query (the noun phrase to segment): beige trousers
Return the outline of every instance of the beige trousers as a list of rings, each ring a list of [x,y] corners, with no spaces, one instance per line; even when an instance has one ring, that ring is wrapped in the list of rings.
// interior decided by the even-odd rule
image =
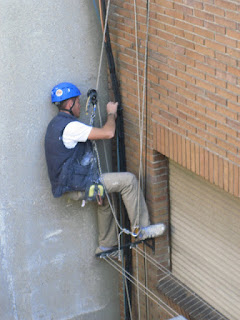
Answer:
[[[128,214],[129,219],[131,224],[131,228],[138,227],[147,227],[150,223],[148,211],[142,191],[140,189],[138,202],[138,182],[136,178],[132,173],[124,172],[116,173],[106,173],[102,174],[101,179],[102,183],[103,183],[108,194],[115,193],[120,193]],[[99,246],[109,247],[113,246],[117,244],[117,231],[115,219],[108,201],[107,197],[105,197],[102,206],[98,206],[98,213]],[[72,199],[77,200],[79,199],[77,195],[79,192],[73,192],[68,194]]]

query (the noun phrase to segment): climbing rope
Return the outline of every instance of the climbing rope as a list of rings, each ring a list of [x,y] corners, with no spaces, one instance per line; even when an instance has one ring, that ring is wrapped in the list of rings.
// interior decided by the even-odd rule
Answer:
[[[106,258],[104,258],[106,262],[110,264],[113,268],[123,275],[134,285],[145,295],[146,295],[154,302],[158,305],[158,307],[165,311],[170,317],[174,317],[179,315],[176,311],[169,306],[153,292],[139,281],[139,280],[125,270],[123,271],[121,267],[115,260],[110,257]]]
[[[136,57],[137,81],[138,95],[139,117],[139,138],[140,142],[139,159],[138,187],[138,219],[139,221],[140,209],[140,196],[141,188],[143,191],[143,133],[144,115],[146,100],[147,73],[147,68],[148,46],[148,41],[149,19],[150,5],[150,1],[151,0],[147,1],[146,29],[145,49],[144,64],[144,75],[143,82],[142,101],[142,105],[141,102],[140,82],[139,71],[139,58],[138,35],[137,11],[136,0],[134,0],[134,4],[135,38],[135,47]],[[139,288],[137,285],[137,290],[138,312],[138,319],[141,320],[140,296]],[[138,265],[139,263],[138,259],[138,255],[136,255],[136,262],[137,282],[138,280],[138,269],[139,271]],[[145,266],[145,280],[147,283],[146,270],[146,263]],[[148,313],[148,300],[146,305],[147,315]]]
[[[102,184],[104,188],[105,194],[108,200],[110,208],[112,212],[113,216],[120,231],[118,237],[118,245],[120,249],[120,236],[124,233],[132,236],[136,238],[137,234],[121,226],[118,220],[116,212],[114,205],[113,197],[113,195],[111,200],[110,197],[105,187],[103,179],[100,179]],[[108,3],[106,11],[106,15],[104,25],[102,44],[101,49],[99,65],[97,77],[96,88],[97,91],[99,87],[99,86],[101,70],[102,66],[103,57],[104,45],[107,27],[109,13],[110,3],[111,1],[109,0]],[[97,159],[99,172],[101,178],[102,172],[102,171],[100,159],[97,145],[96,141],[93,141],[93,146]],[[106,162],[108,173],[110,170],[107,155],[105,141],[103,141],[104,150],[104,154]],[[97,107],[99,118],[101,128],[102,126],[102,119],[99,104],[97,100]]]
[[[161,280],[162,280],[166,279],[165,286],[165,287],[169,286],[169,290],[173,290],[172,287],[172,279],[176,283],[188,293],[188,298],[191,294],[194,297],[196,297],[198,302],[201,301],[202,305],[206,306],[207,307],[213,312],[212,316],[209,316],[208,320],[211,320],[212,317],[215,318],[217,313],[219,315],[218,320],[224,319],[225,320],[226,318],[214,308],[205,301],[193,291],[185,285],[172,274],[172,272],[157,261],[150,255],[144,251],[138,246],[132,248],[134,252],[135,251],[136,255],[139,255],[146,259],[151,266],[156,268],[156,273],[160,275],[161,273]],[[178,301],[179,304],[183,302],[187,295],[183,295],[182,301]],[[194,310],[191,310],[191,313],[195,313],[198,309]],[[200,310],[199,313],[200,315]]]

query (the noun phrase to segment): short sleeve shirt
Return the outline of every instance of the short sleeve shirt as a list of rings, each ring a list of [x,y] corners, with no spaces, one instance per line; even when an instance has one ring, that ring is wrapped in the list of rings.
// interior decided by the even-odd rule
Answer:
[[[92,127],[84,124],[78,121],[72,121],[66,126],[63,132],[63,137],[62,137],[64,145],[66,148],[70,149],[74,148],[77,144],[79,142],[86,142],[90,133],[92,129]]]

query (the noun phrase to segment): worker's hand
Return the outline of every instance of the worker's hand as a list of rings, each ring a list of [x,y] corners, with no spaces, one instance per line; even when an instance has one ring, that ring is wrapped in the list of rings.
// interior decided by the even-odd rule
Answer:
[[[118,102],[114,103],[115,102],[109,102],[107,105],[107,114],[114,114],[115,120],[117,117],[117,112]]]

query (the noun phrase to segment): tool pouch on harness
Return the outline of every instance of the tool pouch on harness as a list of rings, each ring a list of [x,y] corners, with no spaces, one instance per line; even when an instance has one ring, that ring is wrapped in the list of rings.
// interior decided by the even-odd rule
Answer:
[[[97,183],[93,183],[88,186],[85,191],[85,197],[87,201],[94,201],[96,200],[99,205],[102,205],[103,199],[105,195],[104,189],[103,185],[99,182],[95,182]]]

